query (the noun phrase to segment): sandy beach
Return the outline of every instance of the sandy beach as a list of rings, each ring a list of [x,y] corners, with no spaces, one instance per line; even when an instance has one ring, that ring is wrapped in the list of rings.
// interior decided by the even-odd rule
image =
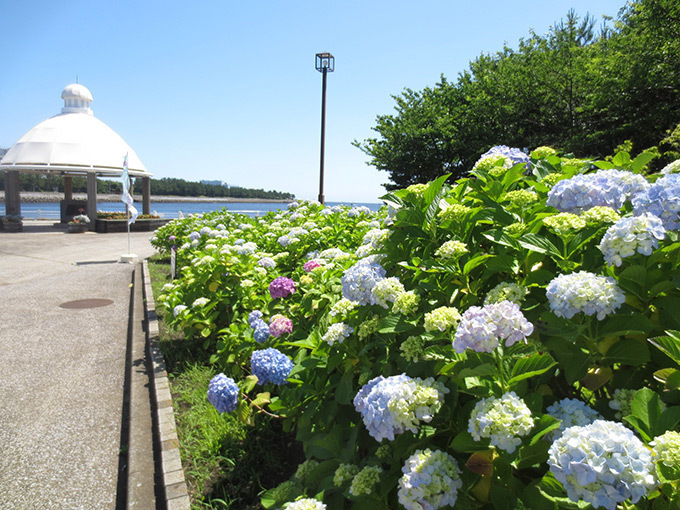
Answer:
[[[159,203],[167,202],[195,202],[193,203],[208,202],[241,203],[285,203],[292,202],[292,200],[258,199],[254,198],[196,197],[165,196],[159,195],[151,195],[151,201]],[[58,203],[64,198],[64,194],[59,192],[27,192],[21,191],[21,203]],[[120,200],[120,194],[97,194],[97,202],[115,202]],[[77,200],[86,200],[87,197],[85,193],[74,193],[73,198]],[[4,203],[5,197],[5,191],[0,191],[0,203]],[[141,203],[142,199],[142,195],[136,195],[133,197],[135,201]]]

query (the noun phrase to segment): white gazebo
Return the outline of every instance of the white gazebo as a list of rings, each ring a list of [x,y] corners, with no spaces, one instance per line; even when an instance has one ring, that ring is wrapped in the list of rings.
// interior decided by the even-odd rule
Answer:
[[[123,162],[127,153],[129,176],[142,178],[143,202],[143,214],[150,214],[150,175],[133,149],[113,130],[94,116],[89,104],[94,100],[89,90],[80,84],[72,84],[65,87],[61,95],[64,103],[61,113],[36,125],[17,141],[0,160],[0,171],[5,170],[5,204],[6,214],[21,215],[19,172],[26,172],[63,175],[65,194],[62,206],[62,222],[66,205],[73,201],[72,176],[87,176],[87,215],[94,220],[90,224],[94,230],[97,207],[97,177],[120,178],[123,172]]]

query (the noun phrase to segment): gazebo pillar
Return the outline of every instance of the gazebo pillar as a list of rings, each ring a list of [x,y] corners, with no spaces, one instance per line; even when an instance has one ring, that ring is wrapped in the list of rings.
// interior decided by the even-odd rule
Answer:
[[[150,214],[150,177],[142,177],[142,183],[143,205],[143,214],[148,215]]]
[[[72,176],[68,175],[67,175],[65,176],[64,177],[64,200],[67,201],[72,201],[73,199],[73,193]]]
[[[20,186],[19,172],[15,170],[7,170],[5,176],[5,215],[21,215]]]
[[[97,212],[97,177],[95,172],[87,172],[87,214],[91,221],[88,229],[94,231],[95,227]]]

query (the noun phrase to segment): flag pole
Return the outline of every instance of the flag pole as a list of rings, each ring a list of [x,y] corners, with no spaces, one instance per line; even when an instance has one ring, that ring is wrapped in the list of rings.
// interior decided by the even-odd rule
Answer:
[[[133,205],[133,199],[131,193],[131,181],[128,170],[128,154],[126,154],[123,162],[122,183],[122,192],[121,199],[125,204],[127,227],[127,232],[128,248],[127,253],[121,256],[120,262],[133,263],[137,260],[137,256],[131,253],[130,226],[136,219],[138,214],[137,210]]]

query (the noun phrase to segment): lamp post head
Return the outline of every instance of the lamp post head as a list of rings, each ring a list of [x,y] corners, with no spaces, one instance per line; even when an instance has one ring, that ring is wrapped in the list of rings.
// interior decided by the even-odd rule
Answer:
[[[334,72],[335,59],[333,55],[329,53],[317,53],[316,56],[315,67],[317,71],[322,72],[326,71],[329,72]]]

